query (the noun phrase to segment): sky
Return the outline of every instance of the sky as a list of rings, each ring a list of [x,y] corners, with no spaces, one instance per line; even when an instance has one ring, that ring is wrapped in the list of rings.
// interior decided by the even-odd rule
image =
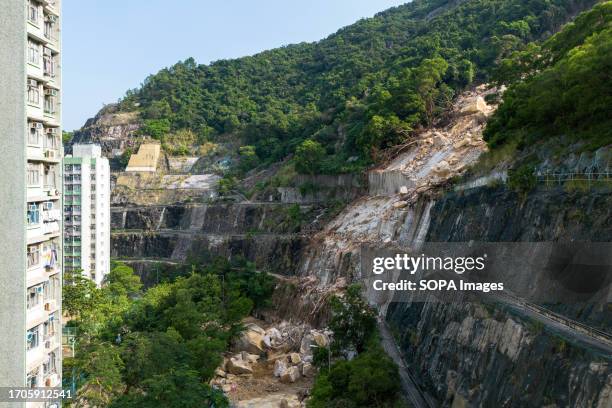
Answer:
[[[364,17],[370,17],[378,12],[407,2],[407,0],[174,0],[63,0],[62,42],[63,52],[62,70],[63,76],[63,129],[70,131],[80,128],[88,118],[93,117],[105,104],[115,102],[125,94],[126,90],[138,87],[147,76],[188,57],[194,57],[198,63],[207,63],[221,59],[234,58],[293,43],[317,41]]]

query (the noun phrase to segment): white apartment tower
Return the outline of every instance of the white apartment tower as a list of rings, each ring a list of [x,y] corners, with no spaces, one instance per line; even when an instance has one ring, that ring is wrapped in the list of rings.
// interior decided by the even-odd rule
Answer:
[[[64,158],[64,259],[66,271],[82,271],[83,276],[90,279],[100,286],[105,277],[110,271],[110,174],[109,161],[102,156],[100,146],[92,144],[77,145],[73,145],[73,155]]]
[[[0,9],[0,211],[0,240],[2,247],[0,254],[0,381],[0,387],[61,387],[61,343],[62,229],[61,107],[60,0],[3,0]],[[0,406],[22,406],[26,404],[0,402]],[[46,406],[43,402],[26,406]]]

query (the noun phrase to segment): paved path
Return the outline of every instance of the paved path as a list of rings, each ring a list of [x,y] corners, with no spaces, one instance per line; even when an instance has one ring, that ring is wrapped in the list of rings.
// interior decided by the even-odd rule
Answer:
[[[405,364],[400,351],[396,344],[394,339],[387,325],[384,321],[379,321],[378,326],[381,336],[381,342],[385,351],[389,356],[398,366],[403,390],[409,401],[415,408],[429,408],[435,406],[430,404],[416,382],[414,380]]]

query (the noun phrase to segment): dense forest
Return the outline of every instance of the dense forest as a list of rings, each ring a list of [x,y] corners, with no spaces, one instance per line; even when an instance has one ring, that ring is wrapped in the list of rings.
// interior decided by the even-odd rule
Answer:
[[[380,150],[406,139],[414,129],[430,124],[449,104],[456,93],[473,83],[487,81],[494,77],[502,61],[517,53],[530,51],[533,44],[551,35],[576,14],[594,4],[594,0],[478,0],[471,1],[415,0],[349,26],[319,42],[297,44],[238,59],[217,61],[209,65],[200,65],[190,58],[147,78],[140,88],[128,92],[118,106],[125,111],[140,110],[144,122],[142,132],[158,139],[175,138],[197,144],[238,140],[242,148],[234,153],[242,158],[240,167],[242,171],[281,160],[297,152],[298,171],[305,173],[335,173],[356,170],[376,160]],[[303,163],[299,158],[316,158]]]
[[[608,1],[597,5],[591,10],[582,14],[542,45],[532,44],[524,50],[514,53],[500,64],[497,75],[500,80],[512,84],[503,97],[504,102],[489,123],[484,135],[492,147],[513,143],[520,148],[555,136],[566,135],[570,144],[580,141],[590,150],[612,143],[612,2]]]

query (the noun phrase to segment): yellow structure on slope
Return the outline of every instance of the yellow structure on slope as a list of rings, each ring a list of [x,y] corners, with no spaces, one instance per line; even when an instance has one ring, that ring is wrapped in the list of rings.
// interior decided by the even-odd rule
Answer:
[[[131,156],[125,172],[155,172],[160,155],[161,149],[161,145],[159,144],[148,143],[140,145],[138,153]]]

